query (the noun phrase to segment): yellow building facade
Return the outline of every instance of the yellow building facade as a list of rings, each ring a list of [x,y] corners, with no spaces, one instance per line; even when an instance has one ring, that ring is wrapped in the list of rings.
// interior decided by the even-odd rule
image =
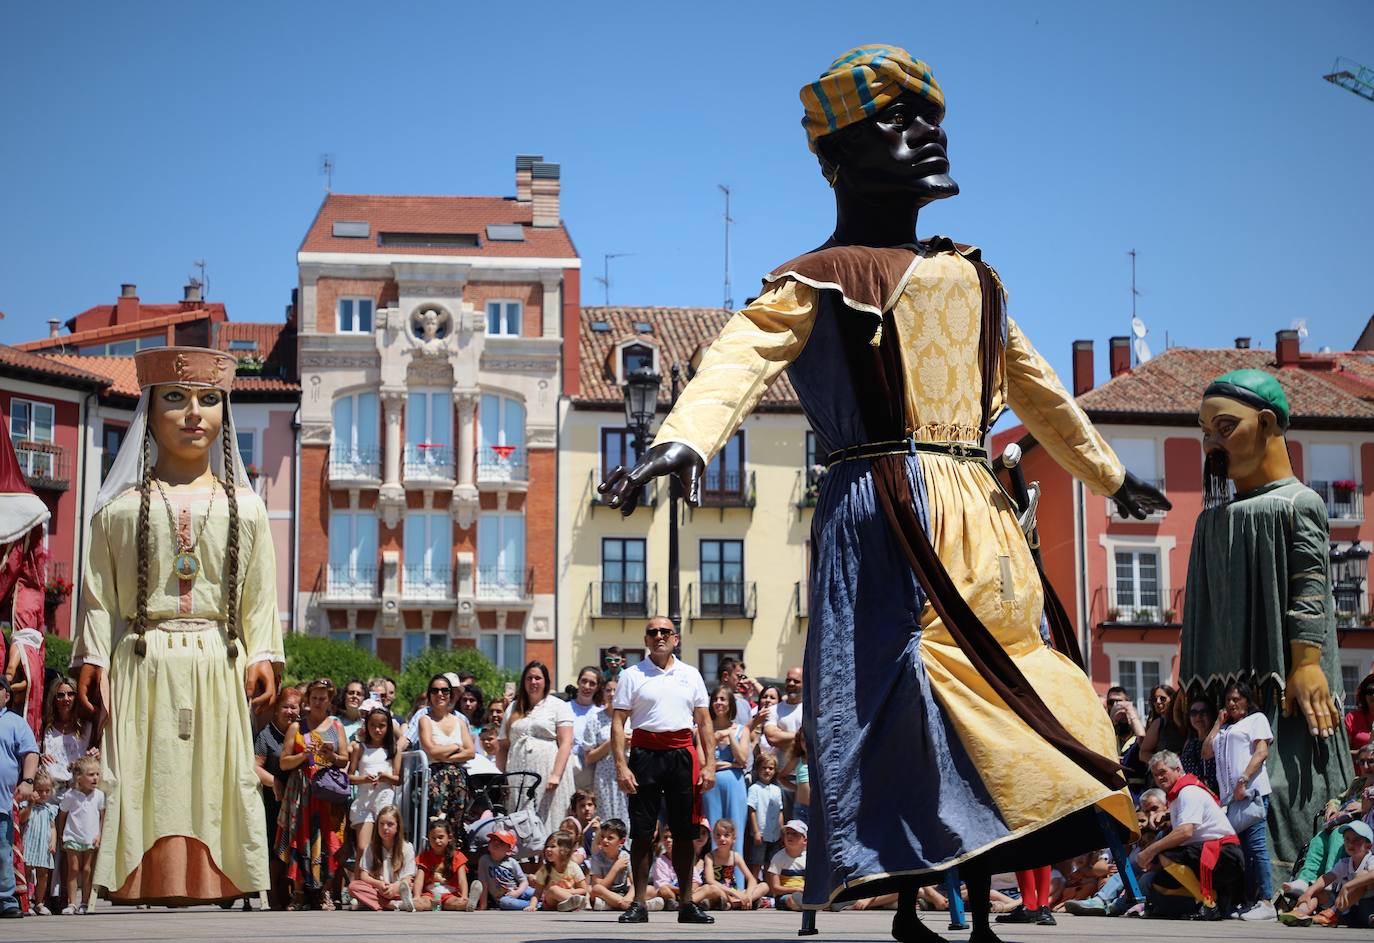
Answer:
[[[633,458],[633,437],[625,430],[623,378],[643,365],[662,375],[658,420],[667,414],[671,365],[682,366],[682,383],[695,356],[714,338],[730,314],[718,309],[587,307],[581,313],[577,393],[562,399],[559,416],[559,471],[557,672],[560,684],[571,680],[580,666],[599,664],[606,647],[619,644],[634,661],[642,654],[644,625],[649,616],[668,613],[668,485],[662,480],[646,488],[643,505],[627,519],[601,501],[595,486],[612,468]],[[707,470],[700,509],[680,504],[680,592],[682,616],[682,657],[700,669],[710,684],[722,657],[742,658],[753,677],[777,678],[802,661],[807,623],[806,592],[815,461],[813,439],[794,392],[784,376]]]

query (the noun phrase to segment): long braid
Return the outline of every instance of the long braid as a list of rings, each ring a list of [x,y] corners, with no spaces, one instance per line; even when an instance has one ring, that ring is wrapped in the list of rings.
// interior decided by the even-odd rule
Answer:
[[[236,659],[238,654],[239,618],[239,595],[238,582],[240,535],[239,511],[237,500],[233,458],[234,454],[234,435],[226,407],[222,433],[223,455],[223,485],[227,500],[229,517],[229,529],[226,553],[226,607],[228,642],[227,649],[230,660]]]
[[[135,652],[140,657],[145,656],[147,648],[144,636],[147,628],[148,618],[147,609],[149,590],[150,546],[150,498],[152,469],[151,452],[152,433],[150,429],[145,429],[142,446],[142,465],[139,485],[140,499],[137,527],[137,591],[134,629],[136,633]],[[171,539],[177,539],[174,533]]]

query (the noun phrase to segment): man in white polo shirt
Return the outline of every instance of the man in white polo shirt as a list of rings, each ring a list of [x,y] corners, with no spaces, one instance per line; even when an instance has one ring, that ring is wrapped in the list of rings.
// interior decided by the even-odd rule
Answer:
[[[1244,898],[1244,856],[1235,831],[1215,795],[1194,776],[1184,773],[1179,756],[1165,749],[1154,753],[1150,761],[1150,770],[1158,787],[1165,791],[1169,804],[1171,831],[1137,853],[1136,863],[1142,872],[1148,871],[1158,857],[1161,871],[1153,886],[1145,888],[1148,902],[1158,908],[1171,902],[1160,892],[1183,887],[1202,905],[1201,920],[1225,919]]]
[[[648,621],[645,634],[646,659],[621,672],[613,703],[611,742],[619,786],[629,797],[631,836],[631,867],[635,900],[619,918],[621,923],[641,923],[649,920],[644,900],[654,850],[653,840],[661,809],[666,812],[667,823],[674,840],[673,861],[681,888],[692,888],[694,819],[698,793],[714,786],[714,766],[705,761],[714,754],[706,688],[699,672],[673,655],[679,637],[670,619],[658,615]],[[677,916],[679,923],[712,924],[715,920],[685,894]],[[627,757],[625,730],[627,719],[633,728],[632,750]]]

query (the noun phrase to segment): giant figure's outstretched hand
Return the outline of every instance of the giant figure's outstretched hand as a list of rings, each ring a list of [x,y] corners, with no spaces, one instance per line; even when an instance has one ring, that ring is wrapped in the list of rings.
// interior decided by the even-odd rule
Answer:
[[[1290,669],[1285,683],[1283,709],[1284,717],[1299,713],[1306,719],[1310,735],[1324,739],[1332,736],[1340,720],[1321,662],[1322,650],[1320,646],[1290,642]]]
[[[1127,471],[1121,487],[1111,496],[1117,507],[1117,513],[1123,518],[1133,517],[1142,521],[1152,512],[1172,510],[1172,505],[1162,491]]]
[[[642,486],[651,478],[668,475],[676,475],[682,487],[682,491],[690,505],[695,507],[700,505],[700,484],[705,465],[700,455],[690,447],[680,442],[667,442],[651,448],[629,471],[623,466],[617,466],[598,487],[598,493],[607,496],[607,502],[611,507],[620,509],[623,516],[628,516],[637,507]]]

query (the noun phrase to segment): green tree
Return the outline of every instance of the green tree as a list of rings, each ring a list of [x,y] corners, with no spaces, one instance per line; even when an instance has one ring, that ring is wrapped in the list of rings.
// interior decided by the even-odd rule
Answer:
[[[65,675],[69,673],[72,648],[72,641],[52,634],[47,634],[45,638],[46,658],[45,663],[47,668],[56,670]]]
[[[516,673],[496,666],[473,648],[454,649],[430,649],[407,662],[398,684],[397,699],[393,709],[399,713],[407,713],[417,697],[426,690],[430,679],[435,674],[446,672],[471,672],[487,701],[502,693],[506,682],[514,682],[517,677]]]
[[[328,638],[292,633],[284,637],[286,664],[284,684],[291,685],[324,677],[330,678],[340,688],[354,677],[365,681],[370,677],[389,674],[390,668],[384,662],[351,642],[336,641]]]

